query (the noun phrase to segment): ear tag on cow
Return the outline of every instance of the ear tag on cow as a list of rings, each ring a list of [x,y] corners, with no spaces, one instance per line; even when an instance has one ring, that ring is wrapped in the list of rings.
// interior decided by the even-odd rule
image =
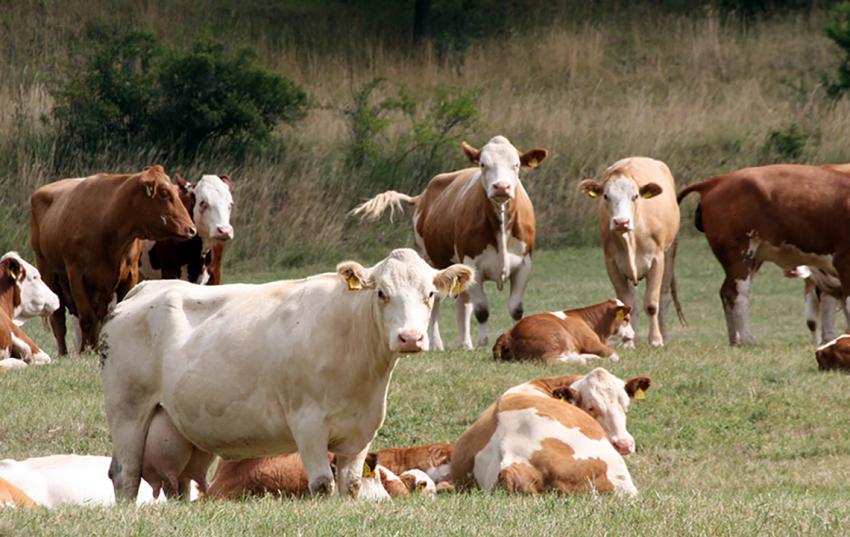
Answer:
[[[454,295],[459,295],[462,291],[462,286],[458,278],[456,277],[452,279],[452,283],[450,289],[450,293]]]
[[[362,289],[362,285],[359,279],[356,275],[352,274],[347,281],[349,290],[357,291]]]
[[[619,321],[623,321],[625,317],[625,313],[624,310],[620,309],[616,312],[616,319]]]
[[[567,402],[567,398],[562,394],[557,397],[562,401]]]
[[[538,159],[534,158],[528,162],[528,166],[533,169],[538,167],[539,163]]]
[[[13,280],[17,280],[19,276],[19,273],[14,269],[10,269],[12,268],[8,269],[8,274]]]
[[[362,477],[369,478],[371,478],[375,476],[375,474],[371,467],[370,467],[368,463],[364,462],[363,468],[363,472]]]
[[[639,388],[635,391],[634,395],[634,399],[637,400],[641,400],[645,399],[645,392],[643,389]]]
[[[594,198],[597,197],[597,193],[591,190],[587,190],[586,193],[590,198]]]
[[[146,192],[148,196],[149,197],[153,198],[155,190],[153,186],[147,185],[146,186]]]
[[[646,199],[649,199],[653,197],[653,193],[649,191],[642,193],[642,197]]]

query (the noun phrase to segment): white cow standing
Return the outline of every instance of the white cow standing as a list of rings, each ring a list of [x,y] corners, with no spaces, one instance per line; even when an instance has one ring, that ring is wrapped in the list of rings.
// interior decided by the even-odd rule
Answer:
[[[436,271],[411,249],[398,249],[370,269],[352,261],[341,263],[334,272],[299,280],[250,285],[198,286],[175,280],[146,282],[133,289],[103,328],[101,346],[103,389],[113,445],[113,459],[110,472],[117,498],[134,499],[139,484],[150,417],[161,407],[187,442],[197,449],[227,458],[245,458],[299,451],[306,467],[311,494],[332,493],[336,485],[327,455],[329,450],[337,455],[336,488],[356,497],[369,444],[384,420],[389,379],[400,353],[428,350],[427,328],[436,295],[461,292],[475,279],[471,268],[458,264]]]
[[[10,258],[14,258],[23,266],[25,275],[24,279],[19,285],[21,302],[14,310],[13,320],[16,325],[21,326],[32,318],[48,316],[59,308],[59,298],[44,282],[38,269],[26,261],[16,251],[10,251],[0,257],[0,261]]]

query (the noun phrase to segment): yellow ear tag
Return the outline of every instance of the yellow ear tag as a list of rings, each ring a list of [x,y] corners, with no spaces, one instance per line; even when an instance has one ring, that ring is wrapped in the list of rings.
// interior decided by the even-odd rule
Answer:
[[[641,400],[645,399],[645,393],[643,389],[638,388],[635,392],[634,395],[634,399],[637,400]]]
[[[450,293],[456,295],[461,293],[462,291],[462,286],[458,278],[456,277],[454,278],[453,279],[452,284],[450,288]]]
[[[9,276],[14,280],[17,280],[19,276],[19,274],[13,269],[9,269],[8,272]]]
[[[597,197],[597,193],[591,190],[587,190],[586,193],[590,198],[594,198]]]
[[[155,190],[153,186],[149,186],[149,185],[145,187],[146,189],[147,196],[153,198],[154,196],[154,192]]]
[[[368,463],[364,462],[363,469],[363,474],[362,476],[366,478],[370,478],[375,476],[374,472],[368,464]]]
[[[653,197],[653,193],[648,191],[642,194],[642,197],[646,199],[649,199]]]
[[[616,319],[620,321],[624,320],[625,316],[624,310],[621,309],[617,311],[616,315]]]
[[[561,401],[565,401],[566,403],[567,399],[564,395],[560,395],[559,398]]]
[[[362,285],[360,281],[356,276],[352,274],[347,281],[349,290],[353,290],[357,291],[362,289]]]
[[[528,162],[528,166],[533,169],[539,166],[539,162],[536,158],[534,159],[533,159]]]

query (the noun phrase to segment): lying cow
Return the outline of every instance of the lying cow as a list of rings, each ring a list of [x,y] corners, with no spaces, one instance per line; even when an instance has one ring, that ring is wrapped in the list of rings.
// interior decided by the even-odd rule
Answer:
[[[160,165],[146,167],[142,172],[130,174],[100,174],[84,178],[65,179],[41,187],[31,195],[31,243],[36,255],[36,263],[45,282],[60,297],[60,307],[51,315],[51,323],[59,354],[67,355],[65,310],[78,319],[81,334],[80,351],[96,346],[101,325],[113,300],[121,300],[138,281],[139,239],[163,240],[170,239],[188,239],[195,235],[196,229],[179,198],[177,189]]]
[[[510,278],[511,290],[508,302],[509,314],[516,320],[522,319],[524,295],[531,269],[531,259],[535,238],[535,218],[532,204],[519,178],[519,172],[522,167],[536,168],[549,154],[545,149],[534,149],[521,153],[503,136],[495,136],[480,150],[463,143],[463,150],[474,167],[435,176],[419,196],[410,196],[389,190],[355,208],[350,213],[376,219],[389,207],[392,211],[403,203],[414,206],[413,223],[416,243],[424,258],[434,267],[445,268],[454,263],[462,263],[475,269],[478,279],[457,301],[457,314],[461,344],[464,349],[473,349],[470,328],[473,306],[479,326],[478,347],[488,347],[487,323],[489,316],[489,306],[483,285],[485,281],[494,281],[500,291],[506,280]],[[432,347],[438,351],[444,348],[438,326],[439,305],[436,301],[429,329]]]
[[[0,460],[0,478],[7,480],[20,489],[36,503],[41,506],[52,508],[64,505],[111,505],[115,503],[115,495],[107,474],[111,458],[103,456],[91,456],[70,454],[31,458],[19,461],[11,459]],[[142,480],[136,500],[137,504],[147,503],[155,501],[151,487]]]
[[[312,494],[329,494],[335,490],[334,476],[327,459],[328,450],[337,455],[336,488],[356,497],[368,447],[385,416],[387,388],[392,370],[401,354],[428,350],[427,325],[436,296],[464,290],[475,280],[473,271],[460,263],[439,271],[432,268],[411,249],[398,249],[369,269],[353,261],[341,263],[335,272],[298,280],[255,285],[198,286],[176,280],[143,282],[118,305],[104,328],[101,349],[103,389],[113,445],[113,461],[110,472],[118,498],[133,499],[139,483],[149,422],[160,405],[187,446],[225,458],[240,459],[299,451],[304,461]],[[193,456],[183,453],[180,460],[190,461]]]
[[[15,256],[8,256],[0,260],[0,370],[16,369],[26,367],[27,363],[44,364],[51,362],[50,358],[13,320],[14,313],[21,303],[21,289],[27,277],[25,268]]]
[[[621,341],[628,342],[633,341],[635,335],[630,323],[631,308],[618,300],[609,300],[604,302],[582,308],[538,314],[526,317],[517,322],[513,327],[499,337],[493,349],[493,355],[496,360],[528,360],[541,359],[548,362],[558,361],[563,362],[585,363],[589,359],[608,357],[615,361],[620,359],[615,350],[609,346]]]
[[[21,489],[10,482],[0,477],[0,507],[10,507],[14,508],[21,507],[35,507],[37,504],[25,493]]]
[[[450,467],[454,446],[449,443],[436,443],[405,448],[384,448],[376,452],[377,458],[376,463],[389,469],[398,474],[403,474],[408,471],[417,470],[424,472],[437,484],[451,481]]]
[[[842,369],[846,370],[850,370],[850,334],[843,334],[816,349],[816,358],[820,370]]]
[[[841,289],[840,281],[835,277],[818,268],[803,265],[784,270],[784,276],[791,278],[799,278],[804,280],[804,315],[806,324],[812,335],[813,341],[818,345],[835,338],[835,312],[840,307]],[[850,327],[850,318],[848,318],[848,327]]]
[[[232,182],[229,176],[205,175],[194,185],[184,179],[178,173],[175,177],[180,189],[180,198],[193,220],[197,228],[197,235],[188,240],[143,241],[140,269],[141,274],[146,280],[157,279],[182,279],[193,283],[216,285],[221,284],[221,266],[225,243],[234,237],[234,232],[229,220],[233,207]]]
[[[624,382],[599,367],[585,376],[569,375],[534,380],[509,389],[492,404],[463,434],[456,444],[452,462],[452,474],[456,485],[463,488],[475,486],[488,491],[498,487],[518,493],[613,491],[618,494],[633,495],[638,494],[622,456],[634,452],[634,441],[625,427],[630,398],[641,398],[650,385],[650,378],[637,377]]]
[[[684,321],[676,290],[674,266],[680,215],[675,196],[675,181],[667,165],[660,161],[643,157],[632,157],[618,161],[603,171],[601,183],[591,179],[580,182],[580,190],[590,197],[603,199],[599,204],[599,231],[605,257],[606,270],[618,298],[632,308],[631,325],[637,331],[638,312],[635,308],[635,293],[638,282],[646,278],[644,309],[650,318],[649,341],[652,346],[662,346],[667,338],[666,313],[672,296],[680,320]]]
[[[16,251],[10,251],[0,257],[0,261],[13,257],[23,268],[24,278],[20,283],[20,303],[14,310],[13,319],[16,325],[23,326],[28,320],[38,317],[47,317],[59,308],[59,298],[44,282],[38,269],[26,261]]]

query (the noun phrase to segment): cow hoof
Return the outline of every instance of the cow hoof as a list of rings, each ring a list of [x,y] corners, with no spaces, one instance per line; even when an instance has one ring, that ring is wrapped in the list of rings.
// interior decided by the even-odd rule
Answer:
[[[474,348],[470,340],[467,342],[462,342],[461,345],[461,349],[463,350],[470,351],[474,350]]]
[[[523,316],[524,311],[522,307],[519,307],[511,312],[511,316],[514,321],[519,321]]]
[[[352,498],[356,499],[359,495],[361,488],[362,483],[360,478],[353,481],[348,485],[347,490],[348,495]]]
[[[477,345],[478,343],[478,348],[488,348],[489,346],[489,337],[487,336],[483,336],[478,339]]]
[[[435,351],[441,351],[439,352],[445,351],[444,346],[442,341],[435,341],[430,345],[430,350]]]
[[[651,342],[650,340],[650,345],[654,347],[662,347],[665,345],[664,344],[663,340],[652,340]]]
[[[328,496],[333,494],[334,490],[334,482],[331,477],[321,476],[309,485],[309,488],[312,496]]]
[[[38,365],[42,365],[51,363],[51,358],[44,351],[40,351],[32,356],[32,363]]]

